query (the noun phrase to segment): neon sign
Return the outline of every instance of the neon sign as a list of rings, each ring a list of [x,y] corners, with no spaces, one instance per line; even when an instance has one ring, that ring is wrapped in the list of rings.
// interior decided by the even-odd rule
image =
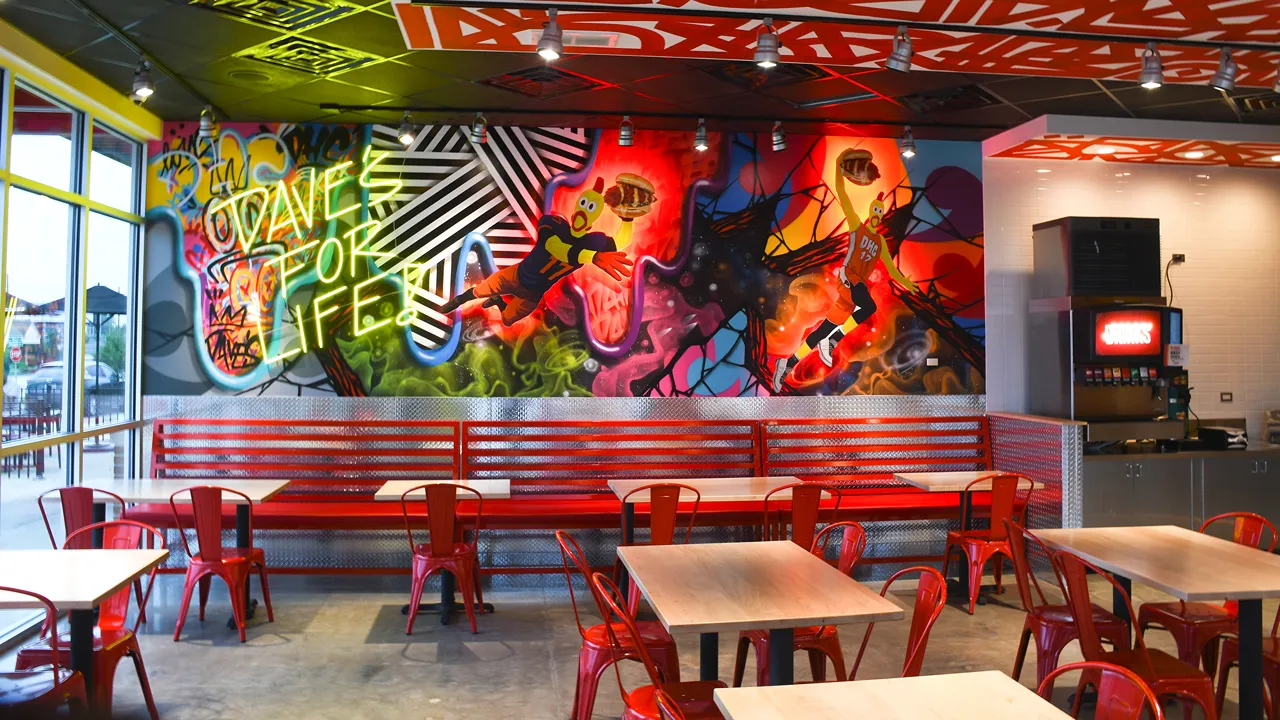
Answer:
[[[426,263],[401,262],[398,273],[385,269],[401,259],[393,253],[370,249],[383,225],[378,220],[368,220],[339,235],[309,242],[287,250],[264,263],[279,284],[279,295],[289,304],[290,291],[299,287],[296,276],[313,277],[324,284],[343,283],[315,296],[309,305],[292,304],[302,346],[270,353],[260,311],[251,314],[264,364],[278,363],[309,351],[308,326],[314,326],[314,347],[323,349],[330,317],[346,307],[350,309],[352,334],[357,337],[394,323],[402,328],[412,324],[416,311],[410,301],[428,275]],[[353,179],[360,190],[369,192],[369,209],[387,201],[403,188],[399,179],[373,179],[370,174],[387,156],[386,152],[374,154],[366,145],[359,174],[351,174],[352,161],[333,165],[317,178],[315,168],[307,168],[296,184],[288,185],[281,179],[270,190],[261,187],[249,189],[211,205],[209,219],[224,218],[240,249],[247,254],[258,244],[271,241],[278,231],[292,229],[295,237],[305,238],[320,219],[327,222],[350,216],[361,209],[360,202],[334,208],[335,197]],[[393,316],[362,324],[362,310],[384,298],[385,294],[374,294],[369,288],[395,274],[401,278],[401,309]],[[361,263],[368,263],[370,277],[360,279]],[[323,191],[323,198],[317,204],[316,189]]]
[[[1162,351],[1161,326],[1161,313],[1156,310],[1121,310],[1100,312],[1095,317],[1095,353],[1099,356],[1124,356],[1159,355]]]

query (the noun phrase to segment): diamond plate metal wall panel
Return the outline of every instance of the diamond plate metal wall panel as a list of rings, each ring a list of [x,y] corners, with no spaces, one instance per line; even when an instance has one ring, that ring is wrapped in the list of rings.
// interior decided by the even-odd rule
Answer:
[[[990,416],[994,468],[1021,474],[1045,485],[1044,489],[1035,491],[1032,495],[1029,524],[1031,528],[1063,528],[1066,517],[1066,497],[1070,494],[1074,471],[1078,479],[1079,457],[1082,452],[1082,445],[1069,442],[1073,432],[1080,429],[1070,423],[1047,418],[997,413]]]

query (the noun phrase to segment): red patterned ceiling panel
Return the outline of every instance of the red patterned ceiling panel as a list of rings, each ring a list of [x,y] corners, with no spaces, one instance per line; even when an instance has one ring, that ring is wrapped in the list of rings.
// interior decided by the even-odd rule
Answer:
[[[1280,42],[1280,1],[1217,2],[1212,10],[1207,3],[1182,0],[1054,0],[1043,4],[965,0],[918,0],[914,2],[796,2],[765,0],[749,4],[732,0],[613,0],[600,12],[561,12],[569,52],[748,61],[761,23],[737,18],[662,16],[618,11],[628,5],[662,6],[815,14],[980,26],[1072,31],[1097,34],[1118,33],[1207,40]],[[914,65],[923,70],[1135,80],[1140,69],[1141,46],[1102,40],[1021,37],[914,28],[911,33],[915,49]],[[547,15],[543,11],[414,6],[406,0],[394,6],[410,49],[532,51]],[[892,27],[781,21],[776,25],[783,42],[784,61],[876,68],[892,47]],[[1213,75],[1219,58],[1215,48],[1162,48],[1168,82],[1203,83]],[[1241,86],[1266,86],[1275,80],[1278,51],[1236,51]]]
[[[1098,160],[1123,163],[1141,163],[1270,168],[1280,168],[1280,143],[1185,140],[1048,134],[1042,137],[1028,140],[993,154],[998,157],[1044,160]]]

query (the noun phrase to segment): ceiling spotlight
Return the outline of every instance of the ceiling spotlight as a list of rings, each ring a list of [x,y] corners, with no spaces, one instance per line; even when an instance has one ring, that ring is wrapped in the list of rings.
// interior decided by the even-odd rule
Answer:
[[[1104,155],[1113,154],[1117,152],[1117,148],[1105,145],[1092,145],[1085,148],[1083,152],[1087,154]]]
[[[542,34],[537,44],[537,53],[545,60],[549,62],[559,59],[563,52],[563,31],[556,21],[557,11],[554,7],[548,11],[549,21],[544,25]]]
[[[212,141],[217,135],[216,120],[211,106],[206,106],[202,111],[199,119],[198,136],[198,140],[207,141]]]
[[[487,141],[487,121],[481,112],[477,112],[471,130],[470,137],[472,143],[479,144],[485,144]]]
[[[757,39],[757,45],[754,55],[754,61],[761,69],[771,69],[780,63],[780,40],[774,28],[772,18],[764,18],[763,23],[763,29]]]
[[[909,159],[916,155],[916,147],[913,134],[909,125],[905,129],[900,142],[900,151],[902,156]]]
[[[1238,66],[1231,56],[1230,51],[1224,48],[1221,52],[1219,67],[1209,82],[1210,86],[1221,91],[1226,92],[1233,90],[1235,87],[1236,76],[1238,71]]]
[[[892,70],[905,73],[910,71],[913,52],[912,42],[908,34],[907,26],[902,25],[897,28],[891,53],[885,62],[885,68]]]
[[[1163,64],[1155,42],[1148,42],[1142,57],[1142,68],[1140,76],[1140,86],[1147,89],[1155,89],[1163,86]]]
[[[772,148],[774,152],[779,152],[787,149],[786,135],[780,120],[774,123],[772,131]]]
[[[622,121],[619,127],[618,145],[622,147],[631,147],[634,143],[634,126],[629,117],[624,115]]]
[[[398,132],[397,136],[399,140],[403,145],[408,146],[412,144],[416,137],[413,121],[410,114],[406,112],[403,117]]]
[[[700,117],[695,135],[694,146],[695,150],[701,152],[707,150],[709,146],[708,133],[705,124],[705,120]]]
[[[1275,155],[1270,157],[1270,160],[1274,162],[1280,162],[1280,155]]]
[[[150,64],[145,58],[140,58],[135,74],[132,87],[133,97],[144,100],[154,94],[155,87],[151,72]]]
[[[1196,150],[1198,151],[1189,151],[1181,153],[1181,156],[1187,159],[1196,160],[1204,158],[1206,154],[1205,152]]]

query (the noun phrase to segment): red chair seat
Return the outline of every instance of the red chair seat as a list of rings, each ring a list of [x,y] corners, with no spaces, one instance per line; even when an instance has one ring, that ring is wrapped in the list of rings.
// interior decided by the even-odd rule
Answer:
[[[48,638],[43,638],[19,649],[15,667],[28,669],[51,663],[52,651]],[[98,627],[94,627],[94,653],[114,650],[120,645],[130,640],[134,635],[131,630],[125,629],[103,630]],[[59,649],[70,648],[70,633],[59,633]]]
[[[664,683],[661,689],[674,699],[688,720],[703,718],[710,720],[723,718],[714,701],[713,694],[715,689],[728,687],[725,683],[718,681],[691,681],[676,683]],[[661,720],[656,698],[656,688],[652,685],[645,685],[632,690],[626,697],[626,710],[623,715],[623,720]]]
[[[1230,612],[1227,608],[1209,603],[1195,602],[1188,602],[1181,606],[1178,602],[1160,602],[1156,603],[1146,603],[1139,607],[1139,617],[1148,616],[1156,622],[1166,619],[1194,624],[1209,623],[1235,623],[1235,614]]]
[[[190,563],[194,565],[199,564],[211,564],[219,562],[226,564],[245,563],[247,562],[265,564],[265,555],[262,548],[231,548],[222,548],[222,559],[206,561],[199,552],[191,557]]]
[[[0,709],[11,706],[38,703],[56,688],[79,678],[79,674],[65,667],[59,667],[56,684],[52,672],[45,667],[37,671],[0,673]],[[51,707],[57,707],[60,703],[53,703]]]
[[[654,621],[638,621],[637,626],[643,641],[647,646],[652,647],[674,642],[673,638],[660,622]],[[588,643],[607,648],[610,642],[607,627],[603,623],[585,628],[585,639]],[[622,623],[614,623],[613,628],[620,642],[628,646],[634,646],[635,642]]]
[[[476,547],[470,543],[460,542],[453,545],[451,556],[455,557],[476,554]],[[414,548],[413,552],[417,555],[424,558],[429,558],[434,557],[432,550],[429,544],[419,543]],[[444,556],[449,558],[449,555]]]
[[[1124,649],[1113,651],[1104,651],[1102,660],[1128,668],[1137,674],[1160,694],[1164,692],[1157,687],[1162,683],[1192,679],[1203,682],[1207,680],[1204,672],[1161,650],[1147,648],[1147,654],[1150,660],[1150,672],[1141,658],[1140,650]]]

